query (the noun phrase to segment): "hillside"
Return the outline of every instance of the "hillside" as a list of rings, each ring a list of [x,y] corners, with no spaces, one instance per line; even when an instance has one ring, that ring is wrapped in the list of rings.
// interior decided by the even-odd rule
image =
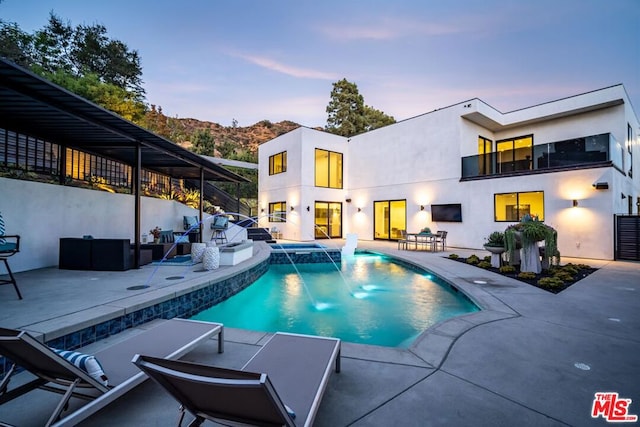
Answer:
[[[214,139],[216,148],[214,153],[205,153],[211,155],[225,157],[233,157],[229,151],[234,151],[236,155],[243,153],[248,153],[253,156],[257,155],[258,146],[267,141],[298,128],[299,124],[289,121],[283,121],[274,123],[264,120],[247,127],[231,126],[223,126],[217,123],[189,118],[173,118],[171,126],[171,139],[188,150],[192,148],[191,137],[199,131],[208,129]]]

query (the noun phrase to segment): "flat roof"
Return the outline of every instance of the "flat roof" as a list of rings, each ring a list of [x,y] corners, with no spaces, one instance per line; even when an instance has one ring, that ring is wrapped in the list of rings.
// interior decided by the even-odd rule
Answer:
[[[206,181],[241,182],[248,182],[249,180],[127,120],[5,59],[0,58],[0,127],[38,138],[70,148],[76,149],[134,166],[136,162],[136,148],[140,145],[142,168],[180,179],[200,179],[201,170]]]

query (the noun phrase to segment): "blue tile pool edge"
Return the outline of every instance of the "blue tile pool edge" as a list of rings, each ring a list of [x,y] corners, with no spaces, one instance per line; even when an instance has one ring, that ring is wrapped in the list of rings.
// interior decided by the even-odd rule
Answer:
[[[254,282],[267,271],[270,264],[270,257],[246,270],[196,290],[162,302],[157,303],[109,320],[95,324],[63,336],[44,342],[51,347],[67,350],[74,350],[116,334],[130,328],[136,327],[156,319],[170,319],[176,317],[188,318],[240,292]],[[2,379],[13,363],[0,355],[0,380]]]

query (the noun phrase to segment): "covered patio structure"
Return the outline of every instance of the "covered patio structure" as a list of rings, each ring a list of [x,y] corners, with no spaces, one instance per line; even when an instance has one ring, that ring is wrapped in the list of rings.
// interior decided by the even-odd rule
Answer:
[[[140,220],[143,171],[148,171],[173,178],[198,181],[202,190],[208,181],[241,183],[249,180],[212,162],[109,111],[6,60],[0,58],[0,132],[0,165],[7,168],[16,167],[29,171],[56,170],[59,184],[65,185],[70,172],[66,168],[75,161],[66,157],[74,150],[118,162],[131,168],[124,176],[134,196],[134,213],[135,268],[139,267],[141,228]],[[203,220],[203,203],[204,191],[200,191],[200,220]],[[29,151],[29,144],[39,144],[46,148]],[[11,145],[19,146],[23,143],[26,147],[24,151],[17,149],[12,153]],[[13,145],[12,138],[18,142]],[[201,239],[203,231],[200,226]]]

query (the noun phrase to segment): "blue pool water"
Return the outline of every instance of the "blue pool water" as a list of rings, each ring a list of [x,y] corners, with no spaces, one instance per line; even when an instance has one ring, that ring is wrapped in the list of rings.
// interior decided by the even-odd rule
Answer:
[[[408,347],[419,334],[432,325],[449,318],[480,310],[471,301],[451,288],[441,279],[427,272],[421,273],[405,267],[382,255],[363,253],[349,258],[337,266],[331,263],[287,265],[271,265],[266,273],[249,287],[230,298],[196,315],[193,319],[220,322],[229,327],[268,332],[282,331],[314,335],[338,337],[344,341],[392,347]]]

